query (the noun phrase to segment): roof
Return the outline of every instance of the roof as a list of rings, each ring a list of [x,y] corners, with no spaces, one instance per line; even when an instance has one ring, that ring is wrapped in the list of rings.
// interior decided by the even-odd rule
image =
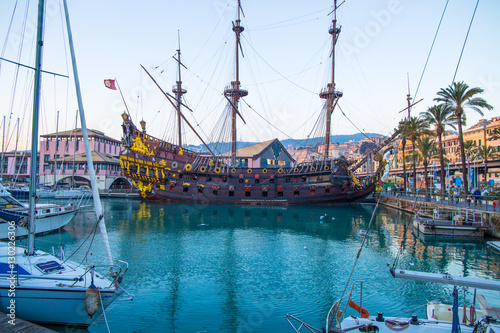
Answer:
[[[271,144],[278,139],[275,139],[259,143],[241,148],[236,150],[236,157],[244,158],[247,157],[253,157],[257,155],[263,151]],[[230,151],[222,154],[220,155],[225,156],[231,156],[231,152]]]
[[[75,135],[75,130],[73,129],[71,130],[63,131],[55,133],[46,134],[44,135],[40,135],[41,138],[55,138],[57,134],[58,138],[70,137],[74,137]],[[88,137],[96,137],[111,141],[118,142],[119,144],[120,141],[105,135],[103,132],[96,130],[92,129],[88,129],[87,131],[88,133]],[[76,131],[76,136],[79,137],[83,137],[82,130],[81,128],[77,128]]]
[[[267,141],[248,146],[241,148],[236,150],[236,157],[239,158],[253,158],[253,159],[257,158],[261,155],[266,151],[268,147],[272,146],[276,142],[281,146],[283,151],[286,152],[287,156],[293,161],[293,157],[289,154],[287,150],[281,143],[278,139],[273,139],[268,141]],[[231,151],[221,154],[223,156],[230,157],[231,155]]]
[[[94,163],[116,164],[120,164],[120,162],[119,158],[113,156],[105,153],[93,151],[91,153],[92,159]],[[76,154],[73,159],[73,155],[62,158],[59,158],[55,160],[60,163],[62,159],[66,163],[73,163],[73,160],[77,163],[86,162],[86,156],[85,152],[80,154]]]

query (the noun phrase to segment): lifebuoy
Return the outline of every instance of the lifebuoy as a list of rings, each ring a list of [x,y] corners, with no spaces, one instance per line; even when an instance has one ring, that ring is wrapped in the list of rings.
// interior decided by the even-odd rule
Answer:
[[[234,169],[233,167],[231,170],[232,173],[235,173],[236,171],[235,167]]]
[[[315,171],[315,167],[313,165],[311,168],[312,173],[313,172]]]
[[[175,168],[173,169],[177,168],[178,164],[175,160],[173,163],[172,161],[172,168]]]
[[[247,173],[250,173],[248,174],[252,173],[252,169],[248,168],[250,169],[247,169]]]
[[[281,168],[279,168],[278,171],[278,173],[283,173],[283,169]]]
[[[216,172],[214,173],[219,173],[220,171],[220,167],[215,167],[214,171]]]
[[[327,165],[325,167],[326,172],[327,171],[331,168]]]
[[[267,173],[267,169],[265,167],[262,171],[263,173]]]
[[[191,164],[190,165],[189,163],[185,165],[185,169],[186,171],[190,171],[192,167]]]
[[[205,172],[206,171],[206,167],[205,166],[201,166],[200,169],[201,172]]]
[[[296,167],[294,170],[295,173],[298,173],[299,171],[300,170]]]

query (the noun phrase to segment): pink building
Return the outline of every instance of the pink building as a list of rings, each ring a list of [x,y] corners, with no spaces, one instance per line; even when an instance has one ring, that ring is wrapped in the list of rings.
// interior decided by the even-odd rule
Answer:
[[[86,160],[85,149],[81,129],[76,129],[62,132],[43,135],[40,136],[39,153],[39,182],[49,184],[67,184],[74,186],[90,185]],[[107,136],[102,132],[95,130],[88,130],[89,142],[93,160],[99,189],[103,190],[113,188],[130,188],[130,183],[121,174],[119,156],[121,145],[120,141]]]

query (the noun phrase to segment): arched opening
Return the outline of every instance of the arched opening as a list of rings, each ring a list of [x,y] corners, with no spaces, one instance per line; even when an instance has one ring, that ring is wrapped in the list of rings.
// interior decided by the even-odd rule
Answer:
[[[91,184],[90,180],[80,176],[75,176],[73,177],[69,176],[61,179],[56,183],[56,187],[59,188],[75,188],[86,187],[90,188]]]
[[[119,177],[121,178],[116,178],[110,186],[109,189],[113,190],[118,189],[132,189],[133,187],[131,183],[130,183],[128,179]]]

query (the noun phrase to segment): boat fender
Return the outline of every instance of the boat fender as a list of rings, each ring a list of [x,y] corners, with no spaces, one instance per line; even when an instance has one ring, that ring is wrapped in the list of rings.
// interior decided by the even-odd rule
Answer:
[[[91,284],[85,293],[85,310],[89,316],[91,319],[96,312],[97,312],[99,305],[99,292],[98,290],[92,282]]]

